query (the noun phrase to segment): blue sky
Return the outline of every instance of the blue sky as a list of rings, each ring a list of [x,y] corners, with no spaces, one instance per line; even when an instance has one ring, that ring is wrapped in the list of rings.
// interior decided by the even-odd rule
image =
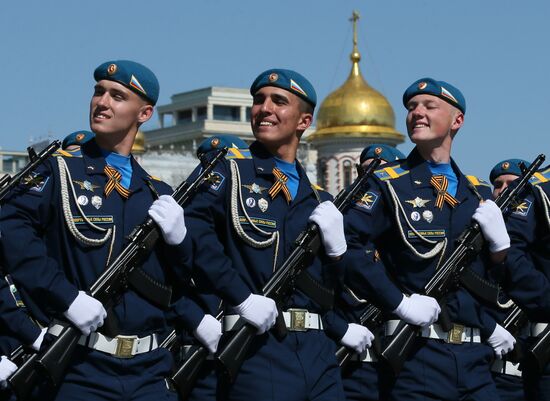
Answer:
[[[362,71],[369,84],[383,93],[395,108],[397,130],[405,134],[405,111],[401,104],[401,96],[405,88],[416,79],[427,76],[448,81],[461,89],[467,100],[466,122],[455,141],[453,154],[463,171],[485,177],[496,162],[509,157],[532,159],[540,152],[550,152],[550,132],[547,121],[550,111],[550,2],[541,0],[519,2],[508,0],[464,0],[460,2],[445,0],[386,1],[360,0],[213,0],[191,1],[179,0],[90,2],[70,0],[18,0],[4,3],[0,15],[0,80],[4,95],[0,120],[0,147],[9,150],[22,150],[28,145],[30,137],[62,137],[75,130],[88,128],[88,105],[93,85],[92,73],[96,66],[109,59],[126,58],[144,63],[156,73],[161,84],[160,104],[168,103],[172,94],[213,85],[247,87],[259,72],[274,66],[296,69],[311,79],[321,99],[342,84],[349,72],[351,45],[351,11],[357,9],[361,15],[358,32]],[[399,148],[406,153],[413,147],[408,141]],[[143,128],[155,128],[158,120],[154,119]]]

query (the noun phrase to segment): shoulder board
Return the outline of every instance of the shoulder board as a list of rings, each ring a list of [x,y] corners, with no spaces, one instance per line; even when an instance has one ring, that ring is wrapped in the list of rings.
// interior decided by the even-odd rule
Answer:
[[[252,157],[249,149],[229,148],[228,147],[228,152],[225,158],[228,159],[251,159]]]
[[[311,188],[315,190],[325,191],[325,189],[318,185],[313,183],[311,183]]]
[[[72,152],[60,149],[59,149],[54,153],[51,155],[55,157],[59,156],[68,157],[70,158],[73,157],[82,157],[82,156],[79,150],[77,151],[75,151],[74,155]]]
[[[483,180],[475,176],[471,175],[466,175],[466,177],[471,184],[475,186],[485,186],[490,188],[491,186],[490,184]]]
[[[542,183],[544,183],[550,181],[550,167],[549,167],[544,170],[539,172],[535,173],[530,180],[531,185],[536,185]]]
[[[375,171],[374,173],[380,180],[384,181],[393,179],[398,178],[409,173],[409,170],[404,170],[406,169],[401,168],[401,165],[397,164],[393,166],[384,167],[380,169]]]
[[[155,176],[149,175],[148,178],[155,181],[162,181],[162,179],[160,178]]]

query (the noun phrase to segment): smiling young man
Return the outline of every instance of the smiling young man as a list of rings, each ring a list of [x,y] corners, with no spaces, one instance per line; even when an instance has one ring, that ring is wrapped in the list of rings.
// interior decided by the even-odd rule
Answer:
[[[42,325],[49,326],[49,335],[56,336],[61,332],[61,322],[73,324],[83,333],[71,365],[55,395],[56,399],[87,400],[126,399],[137,400],[157,398],[175,399],[175,395],[167,391],[163,378],[169,373],[173,362],[168,350],[158,348],[160,336],[168,330],[164,309],[153,298],[163,290],[169,267],[178,266],[174,273],[180,274],[186,253],[184,242],[186,232],[183,211],[170,195],[170,186],[146,173],[130,154],[138,128],[152,116],[159,91],[158,81],[149,68],[127,59],[102,63],[94,72],[96,82],[90,104],[90,126],[96,137],[82,145],[80,154],[62,152],[49,159],[15,190],[1,211],[0,228],[4,234],[1,242],[7,270],[20,290],[26,304]],[[86,292],[107,266],[121,252],[132,229],[145,220],[149,214],[158,225],[163,238],[142,265],[141,272],[147,291],[153,296],[139,295],[132,286],[117,299],[110,313],[116,318],[118,331],[116,337],[109,337],[96,330],[102,326],[107,312],[101,303]]]
[[[494,400],[498,398],[488,367],[495,354],[499,357],[512,348],[513,338],[487,312],[471,294],[462,288],[453,289],[442,302],[453,324],[451,332],[445,332],[436,322],[442,309],[434,298],[421,295],[427,282],[455,248],[458,237],[474,218],[479,222],[487,243],[482,256],[474,261],[471,268],[483,276],[490,260],[502,261],[509,246],[509,240],[500,211],[491,200],[480,203],[482,198],[490,199],[489,186],[476,179],[464,176],[450,156],[453,141],[463,124],[466,105],[463,95],[457,88],[443,81],[425,78],[413,83],[404,93],[403,102],[408,111],[406,121],[409,137],[416,146],[406,159],[386,164],[371,179],[368,194],[355,204],[344,217],[349,249],[345,258],[348,282],[355,294],[370,299],[394,317],[385,323],[385,336],[391,337],[400,319],[422,328],[414,349],[397,377],[383,384],[380,398],[392,400]],[[382,264],[370,265],[364,250],[366,246],[374,247],[380,253]]]
[[[334,355],[335,346],[325,333],[328,320],[337,337],[353,346],[368,336],[367,330],[350,328],[347,324],[334,325],[332,312],[325,313],[324,305],[331,296],[330,288],[337,280],[336,262],[346,251],[341,215],[330,200],[330,195],[311,183],[296,156],[300,138],[312,121],[316,98],[314,88],[306,78],[294,71],[282,69],[271,69],[260,74],[249,88],[253,101],[251,112],[251,125],[256,141],[249,146],[250,155],[231,156],[216,168],[213,180],[186,208],[186,219],[200,250],[194,257],[194,263],[215,293],[222,298],[226,314],[223,319],[224,332],[233,331],[246,321],[258,328],[258,333],[234,383],[221,378],[218,393],[223,400],[343,400],[341,379]],[[294,242],[310,221],[316,222],[322,234],[323,246],[320,256],[314,258],[305,278],[310,288],[300,284],[281,307],[288,333],[283,340],[278,340],[270,330],[278,314],[274,301],[259,294],[265,284],[294,248]],[[311,294],[311,287],[315,287],[322,296],[318,297]]]

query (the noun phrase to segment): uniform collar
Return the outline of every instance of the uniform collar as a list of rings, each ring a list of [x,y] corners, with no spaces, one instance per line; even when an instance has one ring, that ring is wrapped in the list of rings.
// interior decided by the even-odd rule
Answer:
[[[101,150],[94,140],[91,140],[81,147],[85,173],[90,176],[97,175],[104,175],[105,159]],[[150,177],[136,161],[131,154],[132,176],[129,190],[132,193],[139,190],[146,181],[151,181]]]
[[[415,147],[406,159],[407,167],[410,172],[411,187],[416,188],[432,187],[430,181],[432,173],[426,160],[421,156],[416,147]],[[457,192],[455,198],[461,202],[470,195],[473,190],[471,190],[467,179],[463,174],[453,159],[451,158],[450,163],[453,170],[457,176],[458,184]]]

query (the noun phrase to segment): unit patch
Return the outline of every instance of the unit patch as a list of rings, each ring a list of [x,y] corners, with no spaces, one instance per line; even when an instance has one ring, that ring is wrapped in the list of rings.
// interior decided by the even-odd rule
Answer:
[[[527,199],[523,199],[512,206],[512,213],[520,216],[525,217],[527,216],[532,205],[532,201],[531,201]]]
[[[379,198],[379,194],[371,191],[367,191],[361,198],[357,200],[355,204],[359,207],[366,210],[371,211],[377,202]]]
[[[48,181],[50,176],[46,177],[42,175],[35,172],[31,172],[30,174],[25,177],[21,180],[22,185],[27,186],[29,190],[37,192],[42,192]]]
[[[212,172],[214,173],[211,173],[207,180],[208,183],[210,183],[210,189],[216,191],[218,191],[222,184],[225,179],[225,178],[221,173],[217,172]]]

